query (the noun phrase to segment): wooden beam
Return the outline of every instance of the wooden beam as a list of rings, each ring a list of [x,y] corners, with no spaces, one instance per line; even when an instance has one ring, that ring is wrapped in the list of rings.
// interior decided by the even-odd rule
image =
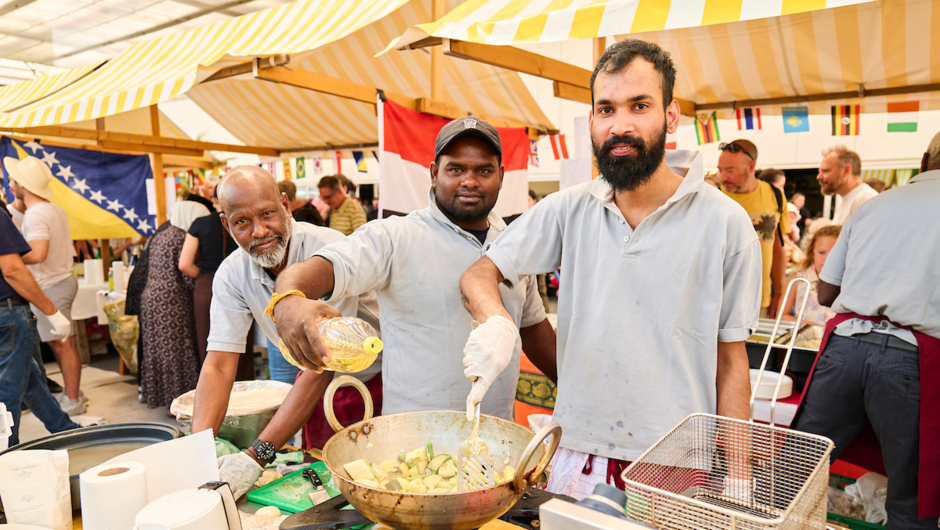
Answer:
[[[496,46],[444,39],[444,54],[455,57],[471,60],[547,79],[584,87],[590,87],[591,70],[584,69],[570,64],[534,53],[510,46]]]
[[[207,150],[245,153],[276,157],[280,154],[276,148],[266,147],[244,146],[192,140],[133,134],[56,126],[45,126],[9,129],[11,131],[29,135],[36,135],[83,139],[140,146],[136,150],[147,152],[166,152],[194,156],[201,156]]]
[[[156,214],[157,220],[157,227],[161,226],[166,220],[166,207],[165,184],[163,174],[163,164],[162,153],[154,152],[152,156],[154,188]],[[157,138],[160,134],[159,107],[155,104],[150,106],[151,133]]]
[[[206,160],[201,158],[194,158],[185,156],[167,155],[163,155],[163,163],[164,167],[197,168],[210,170],[219,166],[217,164],[213,164],[210,160]]]
[[[603,54],[606,50],[607,46],[607,41],[606,37],[598,37],[593,39],[593,63],[591,63],[596,65],[598,60]]]
[[[106,117],[100,117],[96,119],[96,130],[99,131],[104,131],[106,130],[105,121]],[[96,140],[96,144],[99,146],[102,146],[102,141],[100,140]]]
[[[590,105],[592,104],[591,93],[590,89],[565,83],[554,81],[553,84],[553,91],[555,97],[567,100],[583,103]]]
[[[376,88],[329,76],[305,70],[281,68],[260,69],[255,76],[259,79],[267,80],[331,95],[371,104],[375,104],[377,95]]]
[[[897,95],[903,95],[926,92],[940,91],[940,83],[931,84],[875,89],[865,89],[852,91],[774,98],[770,98],[700,104],[696,105],[696,111],[705,111],[762,106],[777,106],[819,101],[854,99],[864,99],[870,97],[875,97]]]
[[[251,73],[254,71],[254,60],[248,62],[220,69],[202,81],[204,83]],[[284,66],[290,62],[290,56],[287,54],[279,54],[268,58],[259,60],[259,68],[263,69]]]
[[[110,150],[117,150],[144,153],[156,153],[178,155],[192,157],[200,157],[204,155],[204,151],[198,150],[170,147],[157,146],[107,140],[98,141],[103,148]]]
[[[430,64],[430,99],[440,101],[444,100],[443,87],[443,48],[436,46],[431,49]],[[437,21],[444,16],[444,0],[431,0],[431,16],[433,21]]]

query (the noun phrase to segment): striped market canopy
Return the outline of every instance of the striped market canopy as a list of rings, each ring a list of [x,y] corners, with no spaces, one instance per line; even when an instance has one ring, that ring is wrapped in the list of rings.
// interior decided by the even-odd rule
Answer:
[[[98,69],[60,91],[0,119],[0,127],[27,127],[60,124],[94,119],[152,105],[184,93],[192,87],[200,77],[202,67],[220,68],[243,62],[254,57],[278,54],[294,54],[313,50],[347,35],[397,10],[405,1],[363,0],[355,2],[326,2],[315,0],[300,0],[221,22],[139,43],[129,48]]]
[[[422,24],[411,27],[389,47],[402,48],[429,37],[438,37],[494,45],[508,45],[525,43],[548,42],[629,34],[660,30],[669,30],[773,17],[865,2],[869,0],[573,0],[468,0],[436,22]]]
[[[197,85],[187,95],[224,127],[248,145],[265,145],[296,149],[313,145],[342,145],[378,142],[377,119],[373,105],[280,84],[240,78],[230,78]],[[430,19],[431,0],[413,0],[388,16],[358,31],[291,62],[290,67],[320,73],[416,98],[430,96],[430,55],[421,50],[374,56],[388,40],[418,22]],[[517,73],[479,63],[443,56],[443,101],[475,113],[527,124],[540,125],[544,130],[553,128]],[[456,7],[460,0],[449,0],[447,8]]]
[[[902,186],[908,184],[915,174],[919,173],[919,170],[913,169],[881,169],[877,170],[862,170],[862,181],[874,178],[883,181],[888,186]]]
[[[25,81],[5,86],[0,89],[0,111],[7,112],[11,111],[54,93],[84,77],[99,67],[103,63],[97,62],[86,66],[51,75],[45,75],[29,81]]]
[[[930,0],[883,0],[875,2],[764,19],[619,36],[618,40],[636,38],[656,42],[670,52],[677,68],[676,97],[704,104],[858,91],[861,84],[868,90],[940,83],[940,34],[932,30],[940,20],[940,6]],[[863,112],[885,112],[887,102],[921,100],[920,110],[940,109],[940,101],[933,102],[934,94],[923,93],[914,95],[902,94],[867,97],[854,103],[863,103]],[[831,106],[846,99],[830,99],[817,102],[792,104],[809,107],[811,113],[829,114]],[[779,107],[765,106],[761,113],[779,113]]]

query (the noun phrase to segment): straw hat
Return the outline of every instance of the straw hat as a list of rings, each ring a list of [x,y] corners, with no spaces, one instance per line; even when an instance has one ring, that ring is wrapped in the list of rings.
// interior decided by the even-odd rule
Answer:
[[[27,157],[21,160],[10,157],[4,157],[3,164],[11,178],[24,188],[40,198],[47,200],[51,199],[53,192],[50,182],[53,176],[49,167],[39,159],[28,155]]]

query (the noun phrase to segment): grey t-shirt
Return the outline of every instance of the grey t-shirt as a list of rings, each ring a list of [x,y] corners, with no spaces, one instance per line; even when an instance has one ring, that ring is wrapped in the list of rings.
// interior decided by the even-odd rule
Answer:
[[[842,288],[831,309],[839,313],[854,313],[866,316],[883,316],[896,324],[910,327],[929,336],[940,338],[940,267],[935,259],[930,257],[935,249],[940,248],[940,225],[936,219],[940,207],[940,169],[916,175],[908,185],[887,191],[862,205],[846,222],[836,243],[830,251],[820,275],[820,280]],[[864,326],[848,321],[839,326],[845,330],[854,324],[856,332],[880,331],[869,325]],[[911,338],[888,329],[880,329],[910,342]]]
[[[464,410],[471,385],[463,373],[463,350],[470,332],[473,319],[463,305],[458,283],[463,272],[483,255],[483,245],[470,233],[458,227],[438,209],[432,195],[429,207],[404,216],[367,223],[349,236],[320,250],[317,254],[331,261],[334,267],[334,289],[331,300],[375,289],[379,301],[384,346],[383,377],[383,414],[421,410]],[[503,301],[517,327],[528,327],[542,322],[546,317],[534,276],[520,280],[516,289],[500,286]],[[510,365],[497,377],[480,405],[483,413],[511,419],[518,380],[521,342],[517,341]],[[505,226],[498,216],[491,212],[487,243],[495,240]]]
[[[558,392],[553,419],[563,427],[562,447],[610,458],[632,461],[690,413],[717,413],[717,343],[744,341],[757,326],[761,292],[761,249],[749,217],[741,206],[716,189],[705,184],[700,154],[673,150],[666,155],[667,164],[685,178],[674,195],[633,230],[612,200],[611,188],[602,178],[549,195],[511,224],[486,253],[513,285],[520,276],[561,269],[558,299]]]

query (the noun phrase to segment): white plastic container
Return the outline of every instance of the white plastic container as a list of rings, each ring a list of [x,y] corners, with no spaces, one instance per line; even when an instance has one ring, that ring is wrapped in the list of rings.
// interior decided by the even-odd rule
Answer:
[[[9,440],[12,435],[13,421],[12,413],[7,410],[4,403],[0,402],[0,451],[7,449]]]
[[[771,400],[778,380],[782,375],[775,372],[765,371],[757,392],[756,398],[762,400]],[[792,395],[793,385],[793,380],[789,376],[783,375],[783,380],[778,399],[784,399]],[[759,369],[750,369],[750,377],[752,390],[756,383],[759,372]]]

